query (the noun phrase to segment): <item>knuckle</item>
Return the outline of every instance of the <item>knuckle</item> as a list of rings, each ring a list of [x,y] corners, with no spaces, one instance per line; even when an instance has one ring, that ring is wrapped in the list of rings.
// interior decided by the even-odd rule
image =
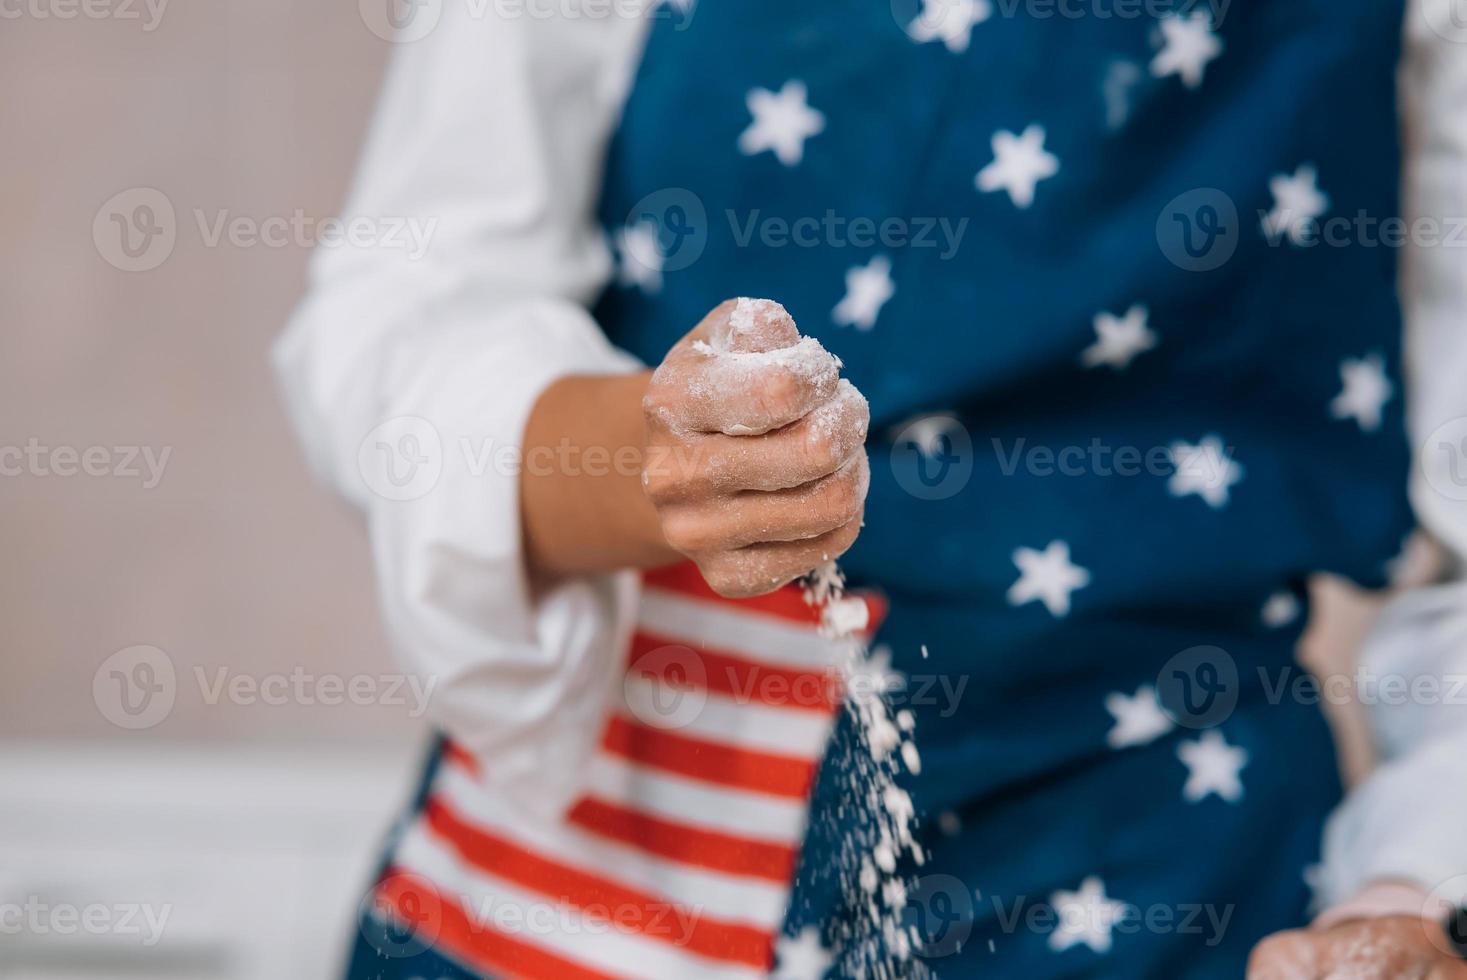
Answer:
[[[776,420],[789,418],[796,413],[803,396],[803,385],[792,373],[783,369],[776,369],[764,373],[754,388],[754,395],[760,407],[768,417]]]
[[[714,591],[727,598],[745,598],[756,594],[751,585],[748,575],[719,565],[702,566],[705,580]]]
[[[661,442],[645,447],[643,453],[642,484],[645,495],[655,504],[665,504],[688,498],[696,486],[695,475],[681,461],[681,445]]]
[[[670,547],[685,554],[710,552],[718,550],[720,542],[709,522],[694,513],[683,511],[676,511],[662,516],[662,534]]]
[[[821,474],[833,473],[844,460],[847,453],[846,441],[840,437],[839,431],[833,432],[821,426],[812,426],[807,436],[804,449],[804,456],[811,468]]]
[[[677,497],[679,481],[670,472],[654,463],[649,463],[643,467],[641,479],[644,493],[655,505],[669,502]]]
[[[870,406],[864,397],[857,397],[854,409],[854,415],[852,429],[856,436],[857,444],[864,444],[869,433],[870,419]]]
[[[856,518],[862,510],[864,501],[859,491],[859,482],[853,468],[849,471],[839,473],[830,479],[822,494],[821,511],[832,526],[843,526]]]
[[[838,552],[842,554],[853,546],[860,533],[864,512],[864,508],[858,508],[856,515],[837,532],[836,539]]]
[[[642,409],[644,420],[650,424],[657,425],[664,424],[672,414],[671,392],[666,386],[658,384],[654,376],[654,382],[649,387],[642,400]]]

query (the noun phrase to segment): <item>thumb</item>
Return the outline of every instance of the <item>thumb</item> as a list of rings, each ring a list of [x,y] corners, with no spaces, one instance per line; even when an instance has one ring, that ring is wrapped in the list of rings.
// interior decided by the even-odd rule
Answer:
[[[716,352],[753,353],[773,351],[791,347],[800,341],[800,334],[792,317],[780,303],[766,299],[741,298],[721,304],[710,318],[708,343]]]

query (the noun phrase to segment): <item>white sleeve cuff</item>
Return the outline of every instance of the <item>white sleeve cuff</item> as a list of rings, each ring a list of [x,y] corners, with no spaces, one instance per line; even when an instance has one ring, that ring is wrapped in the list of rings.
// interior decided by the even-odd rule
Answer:
[[[433,685],[429,715],[453,739],[482,759],[486,779],[537,812],[557,812],[573,799],[602,724],[636,602],[637,577],[624,573],[575,581],[532,602],[524,569],[519,493],[521,440],[532,406],[550,382],[567,375],[635,370],[637,362],[612,347],[583,308],[562,301],[532,301],[499,307],[493,314],[408,333],[388,359],[389,375],[378,380],[382,412],[361,442],[358,460],[388,631],[403,660]]]

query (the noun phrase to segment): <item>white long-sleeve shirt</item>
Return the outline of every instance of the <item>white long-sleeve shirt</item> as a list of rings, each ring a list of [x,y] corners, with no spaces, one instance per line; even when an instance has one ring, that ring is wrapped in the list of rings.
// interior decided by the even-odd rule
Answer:
[[[536,397],[557,376],[630,370],[636,362],[611,347],[586,309],[611,274],[611,256],[594,216],[603,153],[640,54],[646,24],[617,5],[601,5],[602,17],[502,17],[450,2],[427,37],[398,47],[347,215],[415,221],[433,230],[425,256],[385,245],[318,250],[310,290],[274,354],[290,411],[316,471],[367,515],[388,631],[410,669],[438,678],[435,721],[486,762],[486,777],[505,796],[540,812],[555,813],[573,798],[600,727],[637,597],[636,576],[626,573],[572,582],[532,601],[524,577],[515,450]],[[1467,778],[1467,704],[1377,704],[1370,709],[1386,762],[1342,806],[1329,825],[1322,882],[1325,902],[1339,903],[1376,878],[1407,878],[1430,889],[1448,881],[1451,901],[1467,899]],[[1467,554],[1467,506],[1434,488],[1451,485],[1450,461],[1425,440],[1445,423],[1467,415],[1467,248],[1407,248],[1405,284],[1411,432],[1424,453],[1412,476],[1412,496],[1421,524],[1458,555]],[[1403,99],[1408,118],[1407,215],[1467,215],[1467,48],[1435,33],[1415,5],[1408,19]],[[1467,583],[1416,590],[1395,601],[1366,645],[1364,664],[1374,675],[1467,675]]]

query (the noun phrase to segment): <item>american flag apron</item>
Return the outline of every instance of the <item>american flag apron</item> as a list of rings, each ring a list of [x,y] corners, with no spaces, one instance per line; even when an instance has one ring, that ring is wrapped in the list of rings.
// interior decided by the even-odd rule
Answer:
[[[539,823],[484,787],[475,757],[444,741],[415,811],[400,830],[365,912],[353,977],[482,977],[557,980],[749,980],[769,974],[808,820],[809,794],[843,699],[838,663],[862,637],[837,640],[822,634],[820,615],[795,584],[752,600],[726,600],[708,588],[690,563],[647,574],[624,677],[588,771],[586,790],[559,822]],[[873,594],[864,597],[872,624],[878,623],[883,603]]]

